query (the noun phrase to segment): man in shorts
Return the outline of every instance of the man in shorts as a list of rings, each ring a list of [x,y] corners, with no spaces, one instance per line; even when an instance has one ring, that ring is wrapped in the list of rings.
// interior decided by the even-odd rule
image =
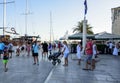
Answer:
[[[92,44],[92,40],[87,39],[86,48],[85,46],[86,59],[86,64],[85,68],[82,69],[84,70],[91,70],[92,68],[92,59],[93,51]],[[90,65],[90,68],[87,67]]]
[[[33,65],[36,65],[36,62],[38,66],[39,64],[39,57],[38,59],[39,54],[39,50],[40,48],[38,44],[37,45],[37,41],[35,41],[33,45],[33,55],[34,61]]]

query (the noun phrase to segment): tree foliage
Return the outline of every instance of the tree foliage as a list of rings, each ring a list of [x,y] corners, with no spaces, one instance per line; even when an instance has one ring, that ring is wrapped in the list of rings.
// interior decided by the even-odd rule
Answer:
[[[83,19],[80,23],[79,21],[77,26],[73,28],[73,34],[74,32],[79,33],[83,33],[83,21],[84,23]],[[92,30],[93,26],[92,28],[89,23],[88,25],[87,23],[86,28],[86,33],[89,34],[94,34]]]

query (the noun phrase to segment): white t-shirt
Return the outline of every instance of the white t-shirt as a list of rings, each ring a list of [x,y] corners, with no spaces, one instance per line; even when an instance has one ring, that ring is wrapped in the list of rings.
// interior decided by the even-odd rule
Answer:
[[[96,55],[97,53],[96,48],[96,44],[93,44],[93,55]]]
[[[112,43],[109,43],[109,48],[112,49],[113,45]]]
[[[69,53],[69,49],[65,44],[63,48],[65,49],[64,51],[65,55],[67,53]]]
[[[77,50],[76,48],[78,55],[81,51],[81,49],[79,45],[77,45]]]

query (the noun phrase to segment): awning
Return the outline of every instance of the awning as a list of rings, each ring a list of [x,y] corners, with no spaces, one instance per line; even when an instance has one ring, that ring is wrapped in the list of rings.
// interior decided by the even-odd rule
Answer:
[[[95,35],[95,39],[102,39],[106,40],[113,39],[120,39],[120,35],[113,34],[105,32],[101,32],[103,33],[99,33]]]
[[[72,40],[72,39],[76,40],[84,38],[83,37],[83,33],[75,33],[75,34],[68,36],[68,39]],[[90,34],[87,34],[86,37],[90,39],[94,39],[94,35]]]

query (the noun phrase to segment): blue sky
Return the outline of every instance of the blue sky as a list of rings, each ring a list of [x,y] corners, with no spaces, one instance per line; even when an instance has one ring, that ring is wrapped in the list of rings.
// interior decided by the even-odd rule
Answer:
[[[50,10],[52,13],[52,26],[54,35],[54,39],[58,39],[62,36],[63,36],[68,29],[68,34],[72,34],[73,28],[73,27],[77,26],[78,21],[79,21],[83,20],[84,16],[84,0],[28,0],[28,10],[33,14],[28,15],[28,19],[27,26],[28,24],[27,30],[27,34],[30,35],[40,35],[42,40],[49,40],[50,28]],[[97,33],[105,31],[110,32],[111,32],[111,8],[117,7],[120,6],[120,0],[87,0],[88,8],[87,16],[88,22],[93,28],[94,33]],[[22,14],[25,13],[26,0],[5,0],[8,1],[15,1],[15,3],[7,4],[7,14],[6,18],[7,18],[6,22],[6,26],[8,27],[15,27],[16,31],[22,35],[26,34],[25,33],[25,15]],[[4,5],[0,4],[0,26],[3,26],[3,6]],[[10,31],[10,28],[5,29],[8,31]],[[4,2],[2,1],[4,0],[0,0],[0,3]],[[2,34],[2,30],[0,30],[0,34]],[[14,34],[13,36],[15,36]]]

